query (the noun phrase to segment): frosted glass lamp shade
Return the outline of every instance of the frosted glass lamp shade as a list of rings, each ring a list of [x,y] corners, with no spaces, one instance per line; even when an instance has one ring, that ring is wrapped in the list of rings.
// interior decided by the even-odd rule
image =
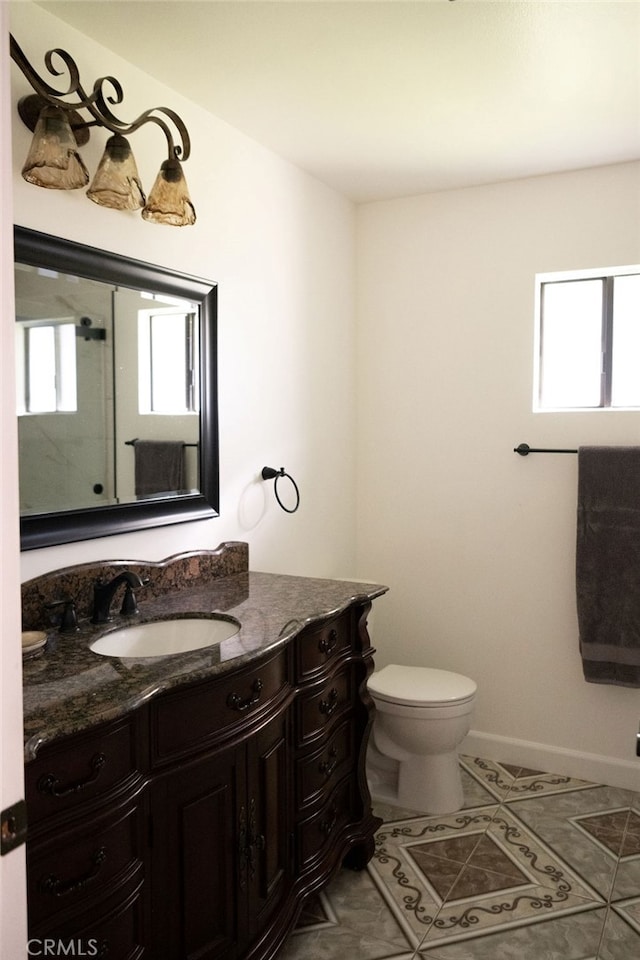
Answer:
[[[36,125],[30,150],[22,170],[22,176],[28,182],[45,188],[65,190],[76,189],[87,185],[89,181],[89,174],[77,150],[77,143],[68,120],[63,110],[48,105],[41,112]]]
[[[142,187],[135,160],[128,140],[120,134],[115,134],[107,140],[104,153],[87,194],[92,201],[102,206],[120,210],[134,210],[144,207],[146,200]]]
[[[176,159],[169,159],[163,162],[146,204],[142,212],[142,217],[147,221],[177,226],[191,225],[195,223],[196,219],[195,211],[190,199],[186,182],[180,162]]]

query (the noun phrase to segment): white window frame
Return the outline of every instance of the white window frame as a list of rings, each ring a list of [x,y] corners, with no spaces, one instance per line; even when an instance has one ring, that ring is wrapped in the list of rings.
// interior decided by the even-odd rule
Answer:
[[[186,415],[199,413],[199,351],[198,320],[197,313],[191,309],[185,309],[181,307],[158,307],[148,310],[138,310],[138,394],[139,414],[144,415]],[[152,346],[152,319],[157,316],[165,316],[184,319],[186,364],[183,372],[185,387],[184,405],[174,409],[155,409],[153,397]]]
[[[37,416],[64,413],[77,413],[77,357],[75,346],[75,322],[73,318],[57,318],[53,320],[23,321],[16,326],[17,333],[16,352],[18,360],[17,369],[17,411],[19,416]],[[32,391],[29,359],[30,355],[29,343],[33,329],[49,328],[53,330],[53,355],[51,359],[52,370],[55,386],[55,403],[45,409],[34,409],[31,399]],[[63,327],[67,338],[74,348],[71,353],[63,347]],[[69,327],[74,328],[69,338],[67,332]]]
[[[536,274],[535,279],[534,367],[533,392],[533,411],[539,413],[639,410],[640,406],[626,407],[611,405],[612,352],[612,334],[615,312],[613,301],[613,288],[617,277],[640,275],[640,264],[623,266]],[[543,406],[541,401],[542,377],[543,298],[545,284],[559,283],[592,279],[601,280],[603,284],[603,308],[601,330],[601,371],[600,404],[589,406]]]

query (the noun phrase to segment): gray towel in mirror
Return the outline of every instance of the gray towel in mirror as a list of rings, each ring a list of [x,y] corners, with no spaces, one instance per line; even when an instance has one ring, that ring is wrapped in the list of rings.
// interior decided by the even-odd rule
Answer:
[[[154,495],[182,492],[185,486],[184,450],[184,441],[170,441],[136,440],[134,444],[135,460],[135,493],[138,498]]]

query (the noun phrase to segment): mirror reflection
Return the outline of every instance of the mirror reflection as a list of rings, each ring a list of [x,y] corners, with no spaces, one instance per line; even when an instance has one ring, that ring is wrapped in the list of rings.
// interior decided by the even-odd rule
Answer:
[[[218,484],[215,346],[215,284],[17,227],[15,264],[17,389],[22,544],[25,549],[216,515]]]
[[[125,288],[30,265],[16,264],[16,344],[21,513],[29,514],[131,502],[145,498],[198,492],[199,394],[199,318],[197,304],[184,300]]]

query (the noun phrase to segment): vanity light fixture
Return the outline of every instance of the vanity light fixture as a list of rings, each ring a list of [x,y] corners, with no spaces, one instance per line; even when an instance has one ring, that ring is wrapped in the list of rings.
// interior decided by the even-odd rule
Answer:
[[[9,54],[36,92],[21,98],[18,104],[19,116],[35,135],[22,171],[23,178],[32,184],[51,189],[71,190],[86,186],[91,179],[77,149],[89,141],[89,127],[103,127],[113,135],[107,141],[103,156],[86,195],[98,205],[120,210],[142,209],[142,217],[150,222],[181,226],[195,224],[196,217],[181,165],[190,156],[190,138],[184,122],[172,109],[156,107],[146,111],[131,123],[124,123],[113,114],[111,106],[121,104],[125,95],[116,77],[108,76],[97,79],[90,95],[82,88],[77,64],[65,50],[56,48],[47,52],[44,59],[48,72],[56,78],[68,73],[67,89],[57,90],[37,74],[12,35]],[[163,130],[167,142],[168,158],[163,162],[148,198],[144,194],[134,157],[127,137],[147,123],[154,123]],[[175,143],[172,128],[179,134],[179,144]],[[73,103],[63,99],[72,96],[77,98]],[[88,111],[88,117],[78,111]],[[57,61],[65,68],[59,69]]]

